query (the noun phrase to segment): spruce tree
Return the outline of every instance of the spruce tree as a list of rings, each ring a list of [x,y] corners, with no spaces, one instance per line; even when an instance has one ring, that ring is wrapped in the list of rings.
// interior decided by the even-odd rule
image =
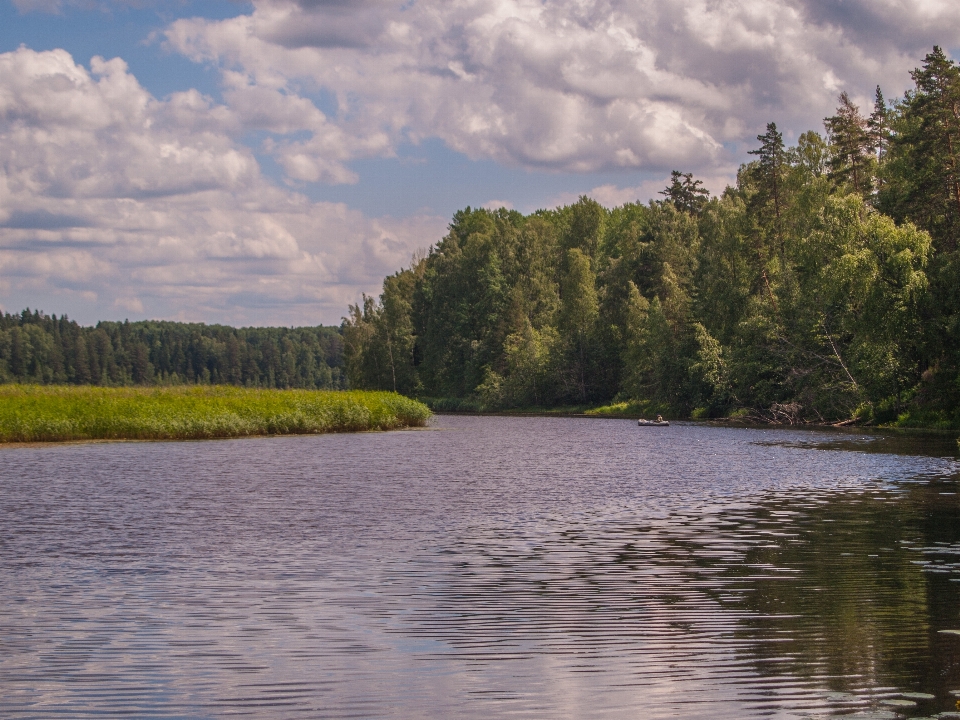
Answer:
[[[692,173],[683,173],[674,169],[671,174],[671,184],[664,190],[657,193],[666,196],[666,201],[673,203],[678,211],[699,214],[709,200],[709,191],[702,187],[702,180],[694,180]]]
[[[960,229],[960,68],[946,56],[940,47],[934,47],[934,51],[926,56],[923,66],[911,73],[917,89],[907,96],[905,113],[913,121],[904,133],[903,142],[910,155],[913,192],[909,201],[924,217],[932,234],[940,241],[940,250],[954,250],[957,245],[957,234]]]
[[[865,196],[872,190],[869,171],[873,149],[872,139],[867,120],[862,115],[859,109],[844,90],[839,97],[840,104],[835,115],[824,119],[824,124],[831,147],[830,170],[830,178],[840,183],[849,182],[854,192]]]
[[[771,285],[767,266],[770,259],[767,252],[768,236],[773,234],[778,247],[781,265],[784,261],[786,252],[782,221],[783,207],[783,175],[788,160],[781,134],[777,129],[776,123],[767,124],[766,133],[756,136],[761,144],[760,148],[748,152],[760,158],[751,171],[755,193],[749,201],[748,206],[754,222],[754,233],[759,273],[772,305],[776,309],[777,303]]]
[[[887,151],[891,137],[890,128],[889,111],[880,87],[878,84],[875,95],[874,109],[867,121],[868,132],[870,139],[870,144],[875,153],[878,160],[882,161]]]
[[[758,168],[758,198],[763,205],[772,202],[774,211],[775,223],[778,237],[780,232],[782,208],[782,177],[786,156],[782,135],[777,129],[776,123],[767,123],[766,133],[757,136],[757,140],[761,143],[760,148],[748,152],[759,157]]]

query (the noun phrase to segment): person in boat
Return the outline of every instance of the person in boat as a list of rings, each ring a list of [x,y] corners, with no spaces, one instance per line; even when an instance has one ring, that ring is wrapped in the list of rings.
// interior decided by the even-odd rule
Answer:
[[[658,423],[662,423],[663,421],[663,420],[662,416],[658,414],[656,418],[656,422]]]

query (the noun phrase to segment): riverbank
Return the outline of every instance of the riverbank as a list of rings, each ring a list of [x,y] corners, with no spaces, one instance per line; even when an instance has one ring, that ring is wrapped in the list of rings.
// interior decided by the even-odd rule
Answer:
[[[90,440],[138,440],[197,439],[286,434],[307,434],[385,430],[424,426],[431,413],[427,405],[394,393],[366,391],[264,390],[228,386],[122,387],[0,385],[0,443]]]
[[[862,418],[853,418],[837,422],[821,421],[815,422],[805,421],[789,414],[789,407],[778,413],[776,408],[763,414],[742,409],[725,417],[710,417],[704,412],[694,411],[691,416],[680,416],[663,406],[648,402],[621,402],[601,406],[589,405],[554,407],[535,407],[487,410],[474,401],[451,398],[420,398],[436,413],[518,416],[546,416],[626,419],[655,418],[658,414],[671,421],[688,421],[707,422],[720,425],[828,428],[881,431],[908,436],[956,437],[960,430],[960,423],[943,413],[905,413],[893,423],[875,423]]]

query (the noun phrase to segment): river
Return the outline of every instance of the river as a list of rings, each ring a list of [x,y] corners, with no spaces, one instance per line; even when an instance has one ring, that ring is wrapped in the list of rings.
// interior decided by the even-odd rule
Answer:
[[[696,423],[641,429],[629,420],[440,416],[427,430],[195,442],[96,443],[0,449],[0,715],[7,717],[216,717],[236,714],[267,718],[711,718],[925,717],[956,708],[950,690],[960,690],[960,635],[940,632],[960,629],[960,468],[954,442],[906,440],[853,432],[715,427]]]

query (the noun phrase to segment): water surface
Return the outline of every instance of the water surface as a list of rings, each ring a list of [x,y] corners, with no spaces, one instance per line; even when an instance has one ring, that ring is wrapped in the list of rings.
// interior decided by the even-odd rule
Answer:
[[[960,636],[937,631],[960,628],[960,470],[953,443],[898,441],[850,433],[722,428],[691,424],[649,429],[619,420],[443,416],[426,431],[172,443],[127,443],[50,446],[0,450],[0,715],[22,717],[206,717],[241,714],[259,717],[520,718],[681,718],[922,717],[955,707],[949,690],[960,689]],[[913,691],[934,695],[912,708],[887,704]]]

